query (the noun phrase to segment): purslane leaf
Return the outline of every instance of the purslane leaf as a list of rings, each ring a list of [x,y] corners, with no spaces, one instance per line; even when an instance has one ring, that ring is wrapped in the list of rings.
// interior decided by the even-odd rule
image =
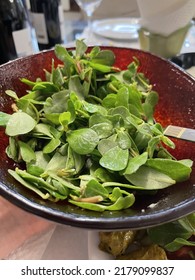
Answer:
[[[155,169],[148,166],[141,166],[136,172],[129,175],[130,174],[126,174],[125,177],[128,181],[135,185],[140,186],[147,190],[161,189],[166,188],[176,183],[177,182],[167,175]]]
[[[145,164],[148,158],[148,154],[149,153],[145,152],[144,153],[133,158],[130,158],[128,162],[128,164],[123,174],[127,175],[128,173],[129,175],[136,172],[140,167],[141,166]]]
[[[93,129],[87,128],[82,128],[72,131],[68,131],[67,134],[67,141],[73,150],[79,154],[83,155],[91,153],[94,150],[98,143],[99,139],[98,135],[97,134]]]
[[[182,163],[182,161],[179,161],[167,159],[154,158],[156,159],[148,159],[148,162],[147,160],[146,165],[155,169],[166,174],[174,180],[178,182],[180,182],[188,179],[190,175],[191,172],[191,168],[188,166]],[[191,159],[187,161],[190,163],[192,163]]]
[[[116,146],[112,148],[105,153],[103,155],[101,159],[100,160],[100,165],[105,168],[109,170],[116,171],[120,171],[124,169],[127,165],[129,154],[128,149],[123,150],[118,146]]]
[[[12,114],[9,119],[6,126],[6,130],[5,131],[7,135],[11,136],[15,136],[19,135],[26,134],[34,129],[36,125],[36,122],[32,117],[25,113],[20,111],[17,112]]]

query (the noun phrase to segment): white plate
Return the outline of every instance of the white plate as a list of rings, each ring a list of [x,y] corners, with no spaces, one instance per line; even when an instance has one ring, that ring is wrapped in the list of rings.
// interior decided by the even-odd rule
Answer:
[[[93,32],[96,34],[107,38],[114,39],[130,40],[134,39],[134,40],[138,38],[138,33],[137,31],[140,25],[139,24],[139,18],[111,18],[113,19],[108,19],[98,20],[94,21],[92,25]]]

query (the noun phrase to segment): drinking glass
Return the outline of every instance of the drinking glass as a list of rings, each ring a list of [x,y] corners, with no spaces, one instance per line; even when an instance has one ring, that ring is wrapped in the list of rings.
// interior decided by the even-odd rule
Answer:
[[[81,9],[85,14],[87,18],[87,24],[89,35],[91,32],[92,16],[97,7],[101,4],[102,0],[75,0]]]

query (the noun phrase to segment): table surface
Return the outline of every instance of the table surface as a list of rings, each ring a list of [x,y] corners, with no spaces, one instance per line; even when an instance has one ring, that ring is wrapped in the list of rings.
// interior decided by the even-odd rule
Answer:
[[[86,230],[74,229],[62,225],[58,225],[53,222],[44,219],[27,212],[10,203],[2,197],[0,197],[0,259],[50,259],[48,258],[57,259],[88,259],[88,250],[87,246],[88,242],[88,234]],[[66,29],[66,35],[64,44],[68,46],[75,44],[75,38],[84,38],[87,33],[86,22],[76,20],[71,22],[72,21],[65,21]],[[135,48],[139,48],[139,42],[136,40],[131,41],[111,40],[92,34],[88,43],[91,44],[121,46]],[[192,26],[181,50],[181,53],[190,52],[195,52],[195,26]],[[75,241],[79,233],[79,238],[83,240],[82,244],[78,244]],[[75,254],[72,249],[70,253],[68,249],[73,247],[77,249]],[[55,243],[62,240],[61,244]],[[68,239],[68,243],[64,241]]]

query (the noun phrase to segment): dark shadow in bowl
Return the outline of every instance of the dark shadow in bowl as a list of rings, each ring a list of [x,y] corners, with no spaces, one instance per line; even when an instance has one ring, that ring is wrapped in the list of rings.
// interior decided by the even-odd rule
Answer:
[[[90,229],[112,230],[119,229],[138,229],[148,227],[175,220],[195,211],[195,170],[194,166],[189,180],[158,192],[158,193],[145,196],[137,195],[137,201],[133,208],[122,211],[116,211],[100,213],[81,209],[75,206],[62,202],[56,203],[42,200],[33,193],[26,189],[17,182],[8,174],[7,170],[15,168],[14,163],[5,155],[5,149],[8,143],[8,140],[4,133],[4,129],[0,128],[0,150],[1,154],[0,163],[0,194],[14,204],[29,212],[47,219],[63,224]],[[140,61],[140,69],[150,80],[154,88],[159,94],[159,103],[156,109],[155,118],[157,121],[161,122],[164,127],[171,124],[192,128],[195,128],[195,112],[194,108],[195,102],[195,80],[184,71],[169,61],[140,50],[109,47],[104,48],[113,50],[116,55],[116,65],[122,69],[126,68],[135,55]],[[0,67],[0,111],[9,112],[12,101],[4,92],[7,89],[15,90],[19,95],[24,93],[27,87],[18,80],[23,77],[34,80],[38,77],[44,77],[43,69],[51,70],[51,60],[54,56],[53,51],[46,51],[35,55],[13,61]],[[195,162],[195,143],[191,143],[173,139],[177,147],[173,152],[177,159],[190,158]]]

